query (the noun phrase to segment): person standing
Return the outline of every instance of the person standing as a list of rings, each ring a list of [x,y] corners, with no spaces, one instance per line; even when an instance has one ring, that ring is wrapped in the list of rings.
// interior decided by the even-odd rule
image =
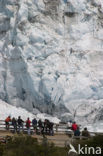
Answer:
[[[34,133],[37,133],[37,121],[35,117],[32,121],[32,124],[34,129]]]
[[[18,125],[18,131],[20,134],[21,127],[23,132],[23,125],[24,121],[22,120],[20,116],[19,116],[17,121]]]
[[[28,117],[26,122],[27,132],[29,136],[31,133],[30,126],[31,128],[31,122],[29,118]]]
[[[55,124],[53,122],[49,122],[49,135],[53,136],[54,134],[53,125]]]
[[[71,129],[72,127],[72,120],[69,121],[67,127],[68,125],[68,129]]]
[[[42,132],[44,128],[43,129],[43,124],[41,120],[41,118],[38,122],[38,124],[39,130],[41,135],[42,133]]]
[[[11,117],[9,116],[5,119],[6,129],[7,130],[9,130],[10,123],[11,121]]]
[[[14,128],[14,133],[16,133],[17,129],[17,121],[13,116],[12,120],[12,124]]]
[[[77,126],[76,122],[73,122],[72,126],[72,130],[75,131],[76,131],[78,126]]]

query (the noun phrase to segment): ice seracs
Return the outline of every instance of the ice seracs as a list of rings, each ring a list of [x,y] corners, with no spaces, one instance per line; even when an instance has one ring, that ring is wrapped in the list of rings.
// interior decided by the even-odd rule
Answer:
[[[33,113],[37,112],[46,113],[61,118],[61,113],[63,118],[64,119],[69,120],[69,118],[78,120],[83,119],[88,122],[94,122],[102,119],[101,114],[103,107],[102,103],[103,95],[103,46],[103,4],[102,0],[98,1],[94,0],[90,1],[86,0],[66,0],[68,1],[60,0],[35,0],[37,1],[31,0],[5,0],[0,2],[0,99],[12,105],[24,108]]]

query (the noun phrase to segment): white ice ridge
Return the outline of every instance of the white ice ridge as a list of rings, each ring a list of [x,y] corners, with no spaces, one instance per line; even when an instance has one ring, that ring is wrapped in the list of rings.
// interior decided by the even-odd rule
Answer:
[[[14,116],[17,120],[18,116],[22,116],[20,117],[25,121],[26,121],[28,117],[29,117],[31,121],[35,118],[38,120],[41,119],[43,122],[46,118],[47,119],[52,122],[56,124],[57,124],[61,121],[56,117],[53,117],[49,115],[45,114],[41,113],[43,114],[40,113],[39,115],[39,113],[36,115],[33,114],[28,111],[27,110],[20,107],[18,107],[18,108],[9,104],[8,104],[5,102],[1,100],[0,101],[0,120],[5,120],[9,115],[12,119]]]

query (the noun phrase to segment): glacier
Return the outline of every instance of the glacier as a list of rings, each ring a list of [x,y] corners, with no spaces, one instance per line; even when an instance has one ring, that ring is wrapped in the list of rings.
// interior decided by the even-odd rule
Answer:
[[[55,117],[55,116],[59,118],[63,121],[74,120],[84,123],[84,122],[91,123],[99,122],[103,121],[103,1],[101,0],[35,0],[0,0],[0,99],[10,105],[23,108],[36,115],[41,113],[45,113]],[[2,107],[1,103],[0,107]]]
[[[18,116],[22,116],[21,117],[25,122],[29,116],[31,122],[35,117],[37,120],[42,119],[43,122],[46,118],[47,119],[56,124],[58,124],[60,121],[61,120],[56,117],[53,117],[45,113],[39,113],[36,115],[35,115],[32,113],[20,107],[16,107],[9,104],[1,100],[0,101],[0,120],[2,120],[2,121],[6,119],[8,117],[6,116],[11,116],[11,118],[16,117],[14,118],[18,119]],[[0,125],[1,128],[3,126],[1,125]]]

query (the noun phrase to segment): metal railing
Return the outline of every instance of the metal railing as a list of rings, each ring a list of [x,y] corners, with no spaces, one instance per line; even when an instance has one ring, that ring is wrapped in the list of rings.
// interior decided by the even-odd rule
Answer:
[[[71,128],[67,126],[69,125],[66,124],[54,124],[53,127],[53,131],[56,133],[66,133],[71,134],[72,132]],[[6,131],[6,125],[5,120],[0,120],[0,130],[5,131]],[[9,121],[9,130],[13,130],[14,128],[11,121],[10,123]],[[23,130],[26,131],[27,130],[26,126],[26,122],[24,122],[23,125]],[[33,130],[33,126],[31,122],[31,128],[30,126],[31,132]],[[39,127],[37,124],[37,129],[39,129]],[[18,129],[18,124],[17,127]]]
[[[53,126],[53,130],[55,134],[56,132],[58,135],[58,133],[62,134],[66,134],[73,135],[73,131],[71,130],[71,126],[70,128],[66,123],[62,123],[58,124],[54,124]],[[5,131],[6,131],[6,127],[5,120],[0,120],[0,130]],[[90,132],[91,135],[99,135],[97,134],[103,135],[103,132]],[[10,122],[9,126],[9,130],[13,130],[14,128],[12,124],[12,122]],[[26,124],[26,122],[24,122],[23,127],[23,131],[27,131]],[[32,123],[31,122],[31,127],[30,128],[32,132],[34,128],[33,127]],[[37,130],[39,130],[39,126],[37,124]],[[17,127],[18,129],[18,124]]]

